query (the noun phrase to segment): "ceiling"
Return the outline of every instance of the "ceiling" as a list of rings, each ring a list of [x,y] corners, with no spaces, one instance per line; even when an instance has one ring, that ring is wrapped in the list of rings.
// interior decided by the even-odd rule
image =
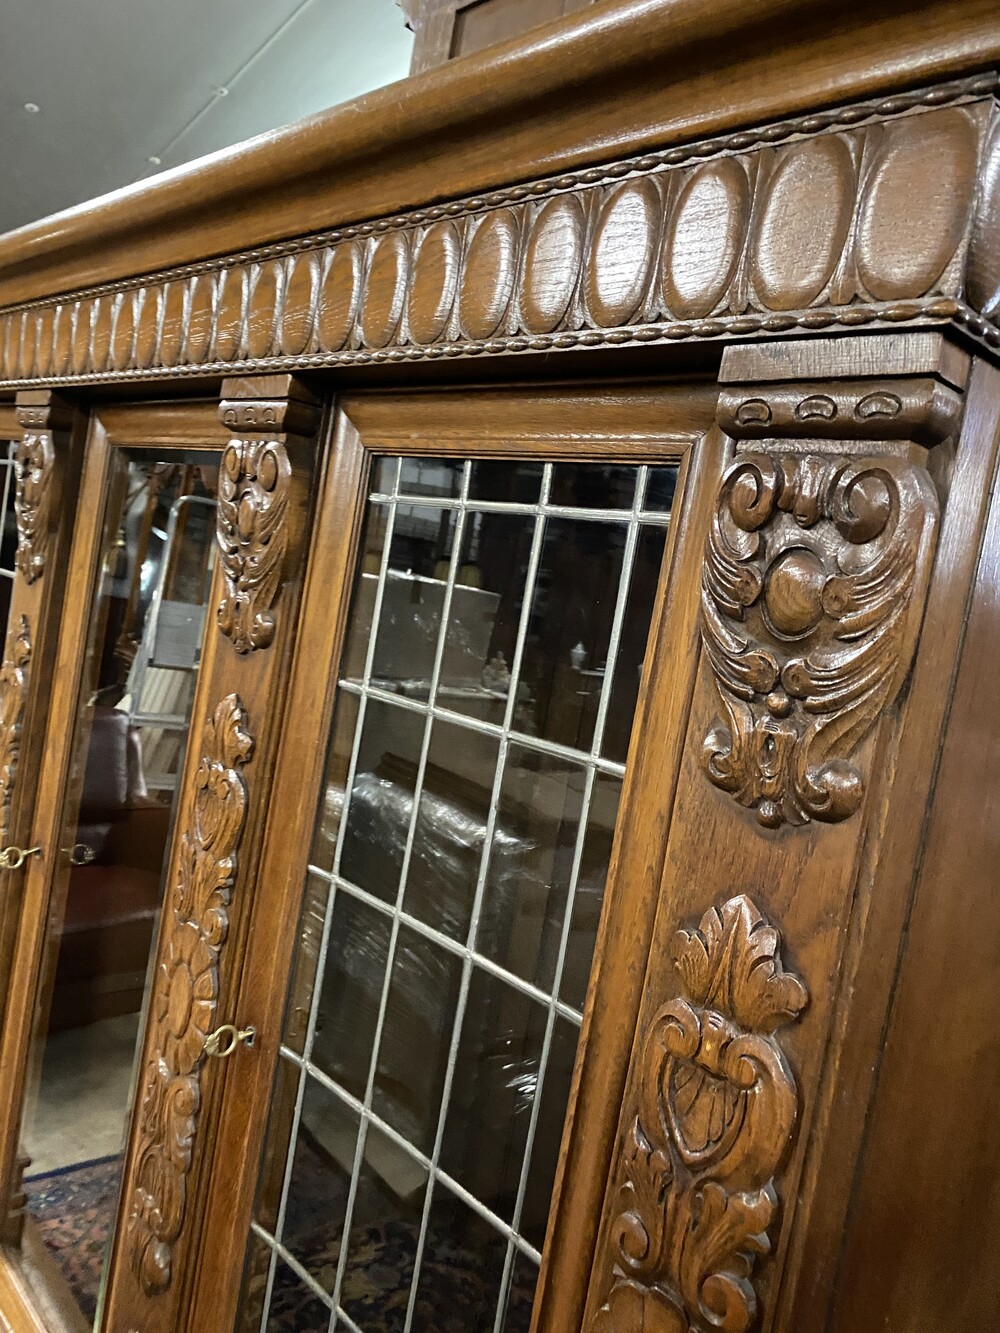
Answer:
[[[396,0],[1,0],[0,43],[5,71],[0,86],[0,233],[351,98],[407,75],[413,40]]]

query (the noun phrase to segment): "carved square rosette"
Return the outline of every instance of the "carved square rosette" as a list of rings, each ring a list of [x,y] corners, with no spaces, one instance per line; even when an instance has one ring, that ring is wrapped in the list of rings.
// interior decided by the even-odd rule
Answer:
[[[860,808],[866,781],[855,757],[865,737],[898,696],[912,665],[924,609],[940,509],[935,486],[912,441],[942,439],[956,423],[961,397],[932,379],[897,383],[771,386],[759,393],[724,392],[721,410],[723,427],[742,444],[722,481],[707,537],[702,576],[702,638],[722,709],[704,741],[703,764],[709,780],[749,810],[767,828],[844,820]]]

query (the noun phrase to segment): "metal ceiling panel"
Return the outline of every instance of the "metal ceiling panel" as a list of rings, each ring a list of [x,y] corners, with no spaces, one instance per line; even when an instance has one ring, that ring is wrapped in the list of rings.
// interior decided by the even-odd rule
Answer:
[[[163,168],[171,167],[352,98],[407,75],[414,41],[395,0],[311,0],[234,79],[225,98],[218,99],[163,158]]]
[[[145,0],[0,0],[0,46],[5,74],[0,86],[0,233],[145,176],[329,106],[406,74],[413,40],[392,0]],[[36,114],[25,110],[26,102],[38,106]]]

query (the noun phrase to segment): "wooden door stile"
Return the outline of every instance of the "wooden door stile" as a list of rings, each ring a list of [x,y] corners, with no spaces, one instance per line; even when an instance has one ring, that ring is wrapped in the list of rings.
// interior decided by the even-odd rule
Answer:
[[[257,1028],[254,1058],[232,1062],[218,1129],[218,1141],[225,1144],[232,1166],[206,1183],[203,1225],[205,1238],[185,1329],[230,1328],[236,1317],[244,1248],[257,1184],[257,1169],[281,1035],[289,963],[298,929],[298,887],[305,879],[315,807],[326,759],[324,739],[331,724],[336,669],[344,641],[355,556],[361,528],[368,457],[350,421],[338,412],[328,453],[317,477],[316,532],[328,535],[314,542],[304,583],[301,623],[273,779],[273,793],[261,852],[259,881],[252,929],[248,929],[237,1007]]]
[[[724,434],[714,429],[695,441],[684,457],[678,490],[681,500],[671,531],[650,629],[650,647],[637,709],[571,1094],[532,1323],[533,1333],[580,1326],[596,1243],[606,1179],[617,1131],[617,1109],[622,1102],[658,899],[658,891],[680,765],[684,730],[698,659],[697,639],[688,628],[697,617],[701,538],[730,448]]]

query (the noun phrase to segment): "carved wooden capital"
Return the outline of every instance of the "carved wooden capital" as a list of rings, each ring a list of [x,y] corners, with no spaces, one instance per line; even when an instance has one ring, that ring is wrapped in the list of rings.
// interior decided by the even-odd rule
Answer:
[[[217,536],[224,586],[223,597],[218,609],[218,625],[240,654],[270,645],[277,627],[272,609],[280,591],[288,542],[287,517],[292,471],[285,443],[290,434],[314,434],[320,419],[319,400],[296,378],[286,375],[225,381],[219,412],[223,425],[242,437],[226,447],[219,473]]]
[[[773,1032],[802,1013],[809,999],[803,983],[781,967],[778,936],[749,897],[740,895],[705,913],[697,930],[679,930],[673,941],[673,960],[681,982],[678,995],[663,1004],[649,1025],[639,1057],[637,1107],[628,1115],[615,1171],[620,1211],[604,1238],[607,1284],[587,1333],[632,1333],[639,1329],[668,1333],[746,1333],[758,1319],[755,1264],[769,1253],[768,1229],[778,1210],[777,1176],[792,1148],[799,1108],[795,1079]]]
[[[727,434],[738,440],[795,439],[910,441],[931,447],[954,434],[961,414],[963,396],[952,387],[932,377],[922,378],[803,383],[786,385],[769,385],[759,390],[749,386],[726,388],[719,394],[718,421]]]
[[[72,404],[50,390],[23,390],[18,394],[15,405],[15,414],[19,424],[27,431],[35,432],[42,431],[52,432],[69,429],[72,423],[74,409]]]
[[[225,697],[205,724],[203,753],[196,775],[193,803],[181,839],[151,1004],[152,1037],[143,1077],[138,1119],[137,1165],[132,1183],[126,1231],[126,1247],[130,1265],[147,1296],[167,1291],[172,1279],[173,1250],[187,1220],[187,1187],[199,1118],[205,1040],[216,1026],[221,952],[229,930],[228,908],[233,888],[249,797],[242,770],[251,757],[253,743],[243,705],[235,693]]]
[[[937,528],[938,496],[929,474],[915,458],[914,443],[931,446],[955,434],[961,416],[962,394],[936,374],[727,385],[720,396],[719,422],[741,445],[722,482],[706,545],[702,577],[702,636],[722,712],[704,742],[703,762],[710,781],[745,807],[766,827],[845,819],[859,808],[866,783],[854,756],[876,721],[895,700],[911,667],[921,623]],[[859,351],[874,370],[881,355],[905,365],[906,350],[868,338],[859,350],[828,343],[796,354],[802,366],[857,364]],[[767,357],[734,353],[722,374],[775,371]],[[958,379],[945,343],[911,349],[921,372],[933,367],[930,352]]]
[[[219,409],[220,422],[235,434],[282,435],[313,435],[319,424],[322,404],[315,394],[294,375],[281,374],[226,379],[223,383]]]

